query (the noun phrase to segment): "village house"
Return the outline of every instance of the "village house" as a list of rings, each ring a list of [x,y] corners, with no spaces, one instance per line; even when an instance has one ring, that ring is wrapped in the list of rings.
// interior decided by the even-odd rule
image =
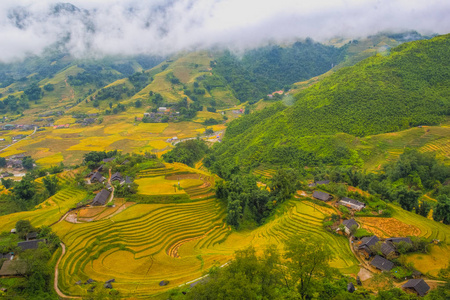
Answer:
[[[402,287],[403,289],[412,291],[416,293],[418,295],[424,297],[431,287],[422,279],[410,279],[409,281],[405,283]]]
[[[95,197],[92,203],[93,206],[101,206],[106,204],[111,193],[107,190],[106,189],[102,189]]]
[[[36,239],[32,240],[20,242],[16,245],[19,247],[24,251],[24,250],[37,249],[39,245],[39,243],[45,243],[45,239]]]
[[[119,172],[114,173],[111,177],[111,181],[110,179],[111,182],[116,181],[122,182],[123,180],[123,178]]]
[[[111,158],[106,158],[102,160],[104,163],[112,162],[115,158],[113,157],[109,157]]]
[[[359,244],[358,249],[361,253],[363,255],[367,257],[371,256],[372,255],[372,251],[370,247],[374,245],[379,242],[379,238],[375,235],[370,237],[365,237],[361,239],[361,244]]]
[[[384,271],[388,272],[394,267],[394,263],[378,255],[376,255],[372,261],[370,263],[372,266],[382,271]]]
[[[314,191],[313,194],[313,198],[323,201],[325,201],[325,202],[333,199],[333,196],[327,193],[320,191]]]
[[[396,253],[395,251],[395,247],[389,242],[386,241],[381,244],[381,249],[380,249],[382,254],[386,257],[390,256]]]
[[[91,184],[95,182],[96,181],[100,183],[103,183],[104,182],[106,178],[102,176],[102,174],[98,172],[94,173],[90,179],[90,182]]]
[[[37,232],[29,232],[31,233],[27,233],[26,238],[27,242],[28,241],[37,239],[38,236]]]
[[[318,181],[313,183],[308,184],[308,187],[316,187],[318,185],[325,185],[330,183],[330,180],[326,180],[322,181]]]
[[[360,202],[356,200],[347,197],[343,197],[339,202],[339,204],[354,210],[360,211],[365,207],[365,203]]]
[[[346,234],[350,235],[351,232],[350,231],[353,226],[356,226],[357,229],[359,226],[359,224],[353,219],[348,219],[350,220],[345,220],[341,223],[344,225],[344,229]]]

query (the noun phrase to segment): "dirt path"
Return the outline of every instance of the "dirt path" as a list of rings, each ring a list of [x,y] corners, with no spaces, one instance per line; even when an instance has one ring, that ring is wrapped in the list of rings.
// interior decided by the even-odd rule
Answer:
[[[114,198],[114,189],[115,191],[114,187],[111,182],[111,178],[112,174],[111,173],[111,169],[109,169],[109,175],[108,182],[112,189],[111,195],[109,200],[108,203],[110,203]]]
[[[54,288],[59,297],[63,298],[64,299],[81,299],[81,297],[68,296],[61,292],[58,286],[58,280],[59,270],[58,268],[61,260],[64,255],[66,250],[65,245],[61,242],[60,244],[62,248],[62,252],[55,266],[54,286]]]

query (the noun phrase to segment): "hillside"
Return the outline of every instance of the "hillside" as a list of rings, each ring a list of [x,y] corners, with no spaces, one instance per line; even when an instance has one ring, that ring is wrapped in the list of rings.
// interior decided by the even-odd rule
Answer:
[[[334,134],[339,133],[346,133],[351,141],[355,137],[359,137],[402,130],[421,125],[436,125],[445,120],[450,110],[448,73],[450,69],[448,48],[450,44],[450,36],[446,35],[427,40],[406,43],[392,49],[389,56],[373,56],[351,67],[341,69],[310,88],[302,91],[295,96],[296,100],[294,106],[284,107],[280,104],[235,121],[230,124],[222,144],[216,146],[212,161],[217,160],[223,164],[229,163],[229,157],[234,157],[235,162],[242,165],[255,165],[262,163],[287,165],[296,162],[305,165],[321,163],[354,164],[358,162],[357,153],[342,139]]]

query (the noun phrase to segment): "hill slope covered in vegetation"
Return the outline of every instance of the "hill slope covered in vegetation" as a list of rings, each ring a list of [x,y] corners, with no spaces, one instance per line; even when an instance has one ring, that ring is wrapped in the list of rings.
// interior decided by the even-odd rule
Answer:
[[[450,112],[449,89],[450,54],[448,50],[450,43],[450,34],[429,40],[418,41],[400,45],[392,50],[389,56],[373,56],[349,68],[344,68],[310,88],[296,94],[296,102],[293,106],[285,107],[280,104],[257,113],[237,120],[230,124],[223,143],[216,147],[210,163],[218,159],[223,165],[227,157],[235,157],[235,162],[244,165],[263,163],[283,164],[300,159],[304,164],[325,163],[356,163],[354,153],[345,146],[345,139],[334,136],[341,132],[358,137],[401,130],[412,126],[440,124]]]

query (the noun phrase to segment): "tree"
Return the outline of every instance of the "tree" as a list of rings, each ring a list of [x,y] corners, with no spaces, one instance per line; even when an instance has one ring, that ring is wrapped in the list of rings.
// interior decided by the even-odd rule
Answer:
[[[9,179],[1,178],[1,182],[3,186],[7,189],[8,189],[14,186],[15,182],[13,179]]]
[[[50,83],[47,84],[43,86],[43,87],[45,91],[49,91],[49,92],[54,90],[54,85]]]
[[[430,212],[431,208],[431,206],[430,202],[426,201],[422,201],[422,203],[421,203],[416,211],[416,213],[422,216],[427,217],[429,212]]]
[[[6,167],[6,163],[7,165],[6,160],[4,157],[0,157],[0,167]]]
[[[285,252],[284,256],[287,261],[286,264],[289,270],[289,278],[292,284],[295,285],[302,299],[306,299],[311,296],[310,293],[311,288],[318,279],[329,274],[332,270],[329,265],[329,261],[332,257],[332,253],[323,239],[312,237],[314,236],[302,235],[294,235],[285,242]]]
[[[138,108],[142,107],[142,101],[138,100],[136,100],[134,104],[136,108]]]
[[[273,195],[281,202],[289,198],[296,191],[297,183],[297,174],[295,170],[291,169],[279,169],[276,173],[272,178],[270,185],[270,189]]]
[[[421,191],[416,191],[409,189],[405,186],[401,186],[395,193],[395,197],[399,203],[402,208],[408,211],[412,211],[413,209],[418,207],[418,200],[421,195]]]
[[[28,170],[31,170],[34,166],[34,160],[30,157],[32,156],[27,156],[23,158],[22,163],[23,167]]]
[[[433,219],[436,221],[443,221],[444,224],[450,224],[450,198],[446,195],[441,195],[437,198],[438,202],[436,208],[433,213]]]
[[[43,183],[47,191],[49,192],[50,196],[53,196],[56,192],[58,188],[58,181],[59,181],[55,174],[54,176],[45,176],[43,179]]]
[[[26,234],[34,230],[34,228],[31,224],[29,220],[20,220],[18,221],[17,221],[15,226],[16,232],[21,238],[25,238]]]

